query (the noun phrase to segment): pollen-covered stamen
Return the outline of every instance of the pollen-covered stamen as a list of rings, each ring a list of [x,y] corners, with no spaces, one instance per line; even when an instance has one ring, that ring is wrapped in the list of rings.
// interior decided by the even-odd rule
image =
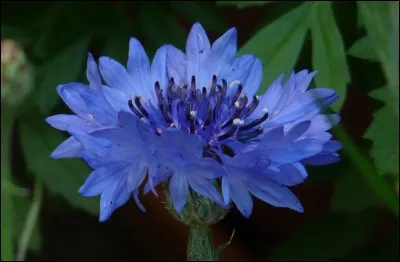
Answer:
[[[155,84],[155,91],[156,95],[159,105],[164,105],[165,103],[164,98],[162,92],[163,91],[160,86],[159,82],[157,81]]]
[[[238,135],[237,133],[236,139],[242,142],[244,142],[251,139],[256,137],[260,135],[263,131],[264,130],[263,126],[260,126],[260,127],[250,132],[245,133],[241,132],[243,130],[239,130]]]
[[[242,94],[238,101],[236,102],[235,103],[235,110],[233,114],[230,119],[221,126],[221,128],[224,128],[232,124],[233,120],[240,117],[248,101],[248,99],[246,95]]]
[[[190,111],[190,132],[193,133],[195,132],[195,124],[197,113],[196,111]]]
[[[143,118],[143,116],[134,106],[132,102],[132,99],[129,99],[128,104],[129,107],[132,111],[136,115],[140,118]]]
[[[239,84],[237,90],[234,95],[232,99],[232,105],[235,105],[235,103],[239,98],[239,97],[242,92],[243,87],[242,84]]]
[[[242,126],[240,129],[240,131],[243,131],[248,130],[262,123],[266,120],[267,120],[268,116],[268,111],[265,107],[263,110],[264,114],[263,116],[246,125]]]
[[[218,139],[220,141],[228,138],[233,136],[236,132],[238,130],[238,126],[242,124],[243,124],[244,121],[238,118],[237,118],[232,121],[233,125],[232,128],[223,135],[219,136]]]
[[[137,107],[143,115],[147,118],[149,117],[149,113],[146,110],[141,103],[141,97],[139,96],[135,96],[135,103]]]
[[[253,113],[254,111],[257,107],[259,103],[259,97],[255,95],[254,97],[253,95],[253,99],[252,101],[246,109],[246,117]]]

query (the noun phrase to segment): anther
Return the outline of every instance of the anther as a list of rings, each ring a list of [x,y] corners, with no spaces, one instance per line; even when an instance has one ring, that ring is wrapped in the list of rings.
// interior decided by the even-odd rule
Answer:
[[[235,94],[232,99],[232,102],[235,103],[239,98],[242,93],[243,86],[240,84],[239,84],[236,92],[235,93]]]
[[[195,124],[197,113],[196,111],[190,111],[190,117],[191,115],[190,124],[190,132],[193,133],[195,132]]]
[[[241,82],[239,80],[235,80],[233,81],[229,84],[229,88],[231,88],[235,86],[236,85],[241,85]]]
[[[254,112],[254,111],[257,107],[259,103],[259,97],[257,96],[253,96],[253,99],[249,106],[247,107],[246,112],[246,117],[250,115],[250,114]]]
[[[135,96],[135,103],[138,108],[143,115],[144,115],[147,119],[149,115],[145,108],[143,107],[140,100],[141,100],[141,97],[139,96]]]
[[[212,82],[210,90],[210,96],[214,96],[216,89],[216,85],[217,79],[216,75],[213,75],[212,80]]]
[[[223,135],[219,136],[218,139],[220,141],[228,138],[233,136],[238,129],[238,125],[233,125],[232,128]]]
[[[128,104],[133,113],[135,113],[139,118],[143,118],[143,116],[134,106],[132,102],[132,99],[129,99]]]
[[[211,122],[213,114],[213,111],[211,107],[209,109],[208,107],[207,117],[205,121],[203,126],[205,127],[209,125]]]
[[[260,127],[250,132],[246,133],[242,133],[241,130],[239,132],[236,138],[240,141],[244,142],[248,140],[256,137],[262,133],[264,129],[261,125]]]
[[[241,127],[240,130],[243,131],[250,129],[262,123],[266,120],[267,120],[268,116],[268,112],[265,107],[265,112],[263,109],[264,114],[263,116],[246,125]]]

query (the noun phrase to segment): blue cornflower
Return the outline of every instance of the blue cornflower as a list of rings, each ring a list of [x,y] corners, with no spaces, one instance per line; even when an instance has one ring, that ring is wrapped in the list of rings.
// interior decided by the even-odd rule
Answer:
[[[143,192],[153,191],[156,195],[154,187],[164,182],[178,215],[183,209],[191,190],[226,208],[233,202],[244,216],[249,216],[252,211],[252,195],[275,206],[289,208],[302,212],[303,208],[298,200],[287,187],[302,183],[307,176],[304,164],[320,165],[329,164],[339,160],[340,143],[333,140],[328,130],[339,121],[339,116],[321,114],[322,110],[336,101],[338,97],[334,90],[323,88],[307,90],[315,74],[304,70],[292,75],[282,84],[283,75],[278,78],[262,96],[255,95],[262,81],[262,65],[259,59],[251,55],[236,56],[236,29],[230,29],[211,45],[203,28],[196,22],[189,33],[185,53],[170,45],[163,46],[158,50],[151,65],[141,43],[133,37],[130,41],[127,68],[110,58],[102,56],[99,60],[99,69],[105,85],[101,83],[96,63],[89,54],[87,74],[90,86],[74,83],[58,87],[59,94],[70,108],[74,111],[75,115],[57,115],[46,119],[53,127],[70,132],[71,137],[53,152],[53,157],[82,157],[94,170],[79,191],[84,196],[101,195],[100,208],[100,221],[106,220],[114,210],[126,202],[132,194],[140,209],[145,210],[138,197],[140,185],[148,178]]]

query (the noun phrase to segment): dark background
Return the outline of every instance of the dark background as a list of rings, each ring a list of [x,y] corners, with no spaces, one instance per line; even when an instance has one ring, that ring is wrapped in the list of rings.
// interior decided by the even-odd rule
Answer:
[[[345,157],[342,162],[328,167],[308,168],[311,177],[293,190],[302,202],[305,210],[304,214],[285,209],[275,208],[256,199],[253,214],[249,219],[244,219],[237,210],[232,210],[227,217],[213,228],[215,244],[219,245],[227,241],[235,227],[236,231],[232,244],[222,252],[221,260],[249,261],[281,258],[278,253],[305,252],[304,257],[310,260],[328,259],[333,260],[398,260],[398,218],[382,207],[371,208],[355,214],[335,214],[330,211],[330,204],[338,180],[344,175],[358,172]],[[27,260],[185,260],[188,228],[173,219],[163,205],[162,201],[150,194],[142,199],[148,211],[142,214],[131,200],[115,212],[107,222],[99,224],[97,216],[72,207],[63,197],[49,193],[46,187],[38,225],[41,235],[41,249],[28,252]],[[46,22],[54,26],[50,33],[55,45],[47,48],[49,53],[55,53],[71,35],[76,38],[97,27],[102,27],[105,31],[95,37],[101,40],[91,40],[88,49],[97,57],[102,54],[103,43],[102,34],[118,38],[127,49],[129,37],[118,33],[119,26],[132,26],[131,35],[140,39],[147,51],[154,52],[156,45],[139,23],[144,23],[141,11],[146,8],[165,10],[188,32],[195,18],[191,19],[165,3],[153,3],[103,1],[79,4],[61,3],[75,12],[77,26],[72,26],[74,17],[65,11]],[[352,79],[348,87],[348,96],[341,113],[343,126],[354,142],[367,154],[373,144],[362,137],[372,120],[372,113],[383,105],[367,95],[369,91],[385,82],[379,63],[372,63],[352,57],[347,57]],[[271,4],[238,10],[235,6],[218,6],[218,16],[223,22],[221,26],[206,26],[214,23],[199,16],[212,42],[225,30],[233,26],[238,29],[238,47],[242,46],[258,29],[297,4],[288,2]],[[1,2],[2,24],[26,24],[30,22],[25,15],[33,18],[41,15],[52,3],[30,2]],[[356,26],[356,3],[338,2],[334,7],[336,21],[345,41],[346,49],[366,32]],[[25,168],[18,135],[13,136],[13,172],[20,184],[32,187],[35,179]],[[296,69],[311,68],[311,38],[308,34]],[[113,9],[122,10],[120,20],[110,24],[111,19],[101,16]],[[52,113],[69,112],[61,102]],[[359,175],[360,181],[354,184],[354,193],[365,184]],[[290,243],[295,247],[297,241],[306,247],[297,247],[304,251],[292,251]],[[158,17],[145,12],[150,20],[157,23]],[[216,2],[205,2],[197,5],[207,5],[212,10]],[[362,225],[366,220],[373,221],[366,231]],[[32,60],[41,63],[45,58],[32,56]],[[174,36],[164,35],[159,38],[166,39]],[[126,60],[126,54],[122,53],[122,61]],[[24,16],[25,21],[14,21]],[[98,18],[98,24],[92,22]]]

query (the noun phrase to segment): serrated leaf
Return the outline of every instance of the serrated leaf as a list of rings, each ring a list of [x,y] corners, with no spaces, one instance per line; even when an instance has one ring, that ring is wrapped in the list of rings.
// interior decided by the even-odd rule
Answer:
[[[372,228],[376,222],[376,218],[375,214],[361,212],[350,216],[346,215],[334,215],[330,214],[326,216],[316,219],[300,228],[290,236],[288,240],[272,249],[272,253],[268,258],[269,261],[326,261],[334,259],[342,259],[354,248],[356,248],[363,244],[365,237],[370,233]]]
[[[390,106],[386,105],[374,113],[374,117],[373,121],[367,130],[364,136],[365,137],[373,141],[373,147],[370,153],[380,174],[394,173],[399,174],[399,141],[398,137],[399,131],[399,121],[397,116],[393,109]],[[375,96],[379,95],[379,96],[387,101],[391,94],[387,88],[382,88],[378,91],[374,91]]]
[[[358,58],[369,60],[374,62],[378,62],[380,60],[379,59],[372,44],[370,40],[367,36],[365,36],[355,42],[350,48],[347,53],[352,56]]]
[[[367,209],[373,207],[382,207],[382,203],[373,190],[366,182],[364,178],[354,168],[346,169],[346,172],[340,174],[341,176],[334,186],[334,191],[331,202],[331,208],[332,212],[339,213],[356,213]]]
[[[232,5],[238,7],[238,9],[243,9],[248,7],[257,6],[261,6],[269,3],[276,2],[278,1],[217,1],[217,5],[223,6],[227,5],[228,6]]]
[[[398,9],[398,2],[372,2],[358,1],[357,3],[360,14],[367,32],[367,34],[373,45],[376,53],[380,59],[382,67],[388,81],[388,87],[394,98],[393,101],[396,102],[392,105],[397,115],[399,114],[398,107],[399,96],[398,73],[399,75],[398,66],[398,31],[398,17],[392,24],[390,9]]]
[[[20,197],[13,197],[13,205],[14,211],[13,216],[14,214],[13,221],[13,238],[16,243],[19,241],[29,210],[31,203],[30,198]],[[40,227],[37,223],[32,233],[28,247],[31,250],[36,251],[40,251],[41,243]]]
[[[314,70],[318,70],[315,79],[317,86],[333,88],[337,91],[339,98],[333,105],[332,107],[335,111],[339,111],[343,105],[346,95],[347,85],[350,80],[344,47],[344,43],[336,23],[330,2],[322,2],[313,4],[311,19],[312,41],[313,48],[312,51],[312,59]]]
[[[39,178],[50,191],[63,197],[73,206],[94,214],[98,212],[98,204],[97,199],[83,198],[78,195],[78,189],[84,182],[90,171],[86,164],[82,160],[76,159],[59,159],[55,160],[50,158],[51,152],[66,138],[58,131],[53,129],[44,122],[44,117],[39,116],[31,117],[30,115],[29,120],[25,118],[20,123],[20,136],[23,154],[29,171],[35,175],[38,180]]]
[[[228,26],[223,17],[219,9],[214,6],[213,2],[205,2],[200,4],[193,2],[187,1],[189,2],[177,2],[171,1],[169,3],[173,10],[174,10],[187,19],[190,23],[199,22],[203,25],[202,26],[208,30],[215,30],[219,32],[226,30]]]
[[[290,73],[294,67],[301,50],[308,28],[307,18],[310,7],[310,3],[304,3],[279,18],[259,31],[239,50],[239,54],[252,54],[260,58],[263,63],[263,80],[259,92],[265,91],[272,82],[281,74],[285,72]]]
[[[84,38],[84,39],[77,41],[64,50],[60,51],[60,53],[45,64],[37,69],[36,82],[37,87],[35,97],[35,104],[38,106],[42,113],[46,115],[50,112],[60,99],[56,91],[56,87],[61,84],[65,84],[71,82],[76,82],[83,67],[87,56],[86,54],[89,38]]]

